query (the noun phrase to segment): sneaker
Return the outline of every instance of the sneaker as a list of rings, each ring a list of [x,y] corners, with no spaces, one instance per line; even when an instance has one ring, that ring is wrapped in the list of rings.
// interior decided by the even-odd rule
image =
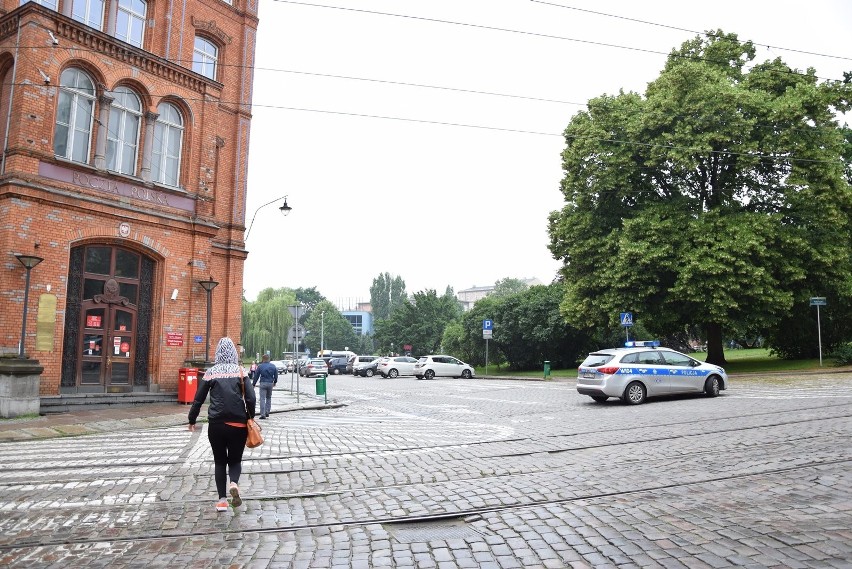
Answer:
[[[222,512],[227,511],[228,507],[228,503],[226,498],[221,498],[216,504],[216,508],[217,512]]]
[[[267,417],[263,415],[259,416],[259,419],[266,419]]]
[[[242,503],[238,486],[233,481],[230,485],[231,505],[234,507],[239,507]]]

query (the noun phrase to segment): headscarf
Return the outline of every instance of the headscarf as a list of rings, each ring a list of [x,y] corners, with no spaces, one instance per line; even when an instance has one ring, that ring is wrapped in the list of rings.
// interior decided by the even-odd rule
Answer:
[[[233,341],[229,337],[224,337],[219,340],[215,354],[215,364],[205,372],[204,379],[210,380],[219,377],[229,377],[240,376],[243,370],[237,349]]]

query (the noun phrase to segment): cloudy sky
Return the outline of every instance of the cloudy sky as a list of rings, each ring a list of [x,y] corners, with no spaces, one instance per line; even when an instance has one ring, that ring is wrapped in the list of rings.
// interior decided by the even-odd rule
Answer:
[[[562,130],[590,98],[623,90],[643,92],[648,82],[656,79],[670,50],[703,31],[719,28],[759,44],[759,61],[779,57],[796,69],[814,67],[821,78],[840,79],[844,70],[852,70],[852,2],[845,0],[778,1],[586,0],[323,0],[312,2],[261,0],[248,180],[247,224],[257,214],[246,244],[250,253],[245,266],[246,299],[253,300],[264,287],[313,287],[344,309],[369,298],[369,287],[379,272],[402,276],[409,292],[489,285],[505,277],[551,281],[560,265],[548,253],[547,215],[563,205],[560,193]],[[257,208],[286,194],[293,211],[283,219],[275,204]]]

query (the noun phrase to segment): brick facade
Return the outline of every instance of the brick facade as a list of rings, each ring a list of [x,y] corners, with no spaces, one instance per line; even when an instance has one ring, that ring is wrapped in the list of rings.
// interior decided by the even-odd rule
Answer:
[[[42,364],[41,395],[103,390],[177,391],[178,370],[190,360],[204,360],[206,337],[198,344],[193,338],[206,335],[207,293],[197,282],[211,278],[220,283],[212,292],[210,357],[219,338],[226,335],[239,342],[243,280],[246,181],[257,12],[256,0],[227,3],[220,0],[148,1],[141,48],[117,39],[119,1],[106,0],[101,30],[76,20],[77,6],[98,5],[94,0],[59,0],[55,8],[4,0],[0,17],[0,140],[5,148],[0,169],[0,251],[5,256],[0,274],[0,353],[18,353],[26,273],[14,254],[34,255],[45,259],[31,271],[24,352]],[[150,323],[143,329],[133,328],[128,352],[116,342],[114,355],[132,363],[144,353],[144,377],[135,377],[126,385],[109,371],[113,359],[105,357],[100,385],[93,384],[98,362],[89,363],[88,385],[82,386],[80,361],[92,332],[70,322],[90,322],[68,306],[79,306],[81,290],[79,266],[75,270],[72,251],[90,244],[132,252],[150,261],[152,276],[139,295],[138,318]],[[123,148],[131,172],[109,167],[111,136],[118,131],[111,112],[121,87],[131,90],[141,102],[136,149]],[[170,103],[183,121],[176,182],[156,179],[154,164],[173,164],[156,153],[172,155],[161,128],[163,103]],[[67,136],[64,131],[63,71],[76,69],[91,80],[95,92],[73,99]],[[217,48],[216,69],[213,79],[192,71],[196,36]],[[61,156],[57,144],[66,140],[83,143],[79,155]],[[92,104],[90,135],[72,129],[85,127],[89,100]],[[72,355],[64,345],[75,338]],[[123,141],[133,141],[133,135],[124,134]]]

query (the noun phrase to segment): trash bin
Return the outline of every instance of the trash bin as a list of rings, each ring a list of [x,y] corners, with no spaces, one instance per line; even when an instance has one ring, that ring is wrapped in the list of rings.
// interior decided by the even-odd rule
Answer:
[[[196,394],[198,382],[198,368],[179,368],[178,389],[178,403],[192,403]]]
[[[546,360],[545,362],[544,360],[544,378],[547,379],[550,377],[551,373],[551,362]]]
[[[316,395],[326,395],[326,380],[327,376],[322,374],[317,376],[315,380],[316,382]]]

